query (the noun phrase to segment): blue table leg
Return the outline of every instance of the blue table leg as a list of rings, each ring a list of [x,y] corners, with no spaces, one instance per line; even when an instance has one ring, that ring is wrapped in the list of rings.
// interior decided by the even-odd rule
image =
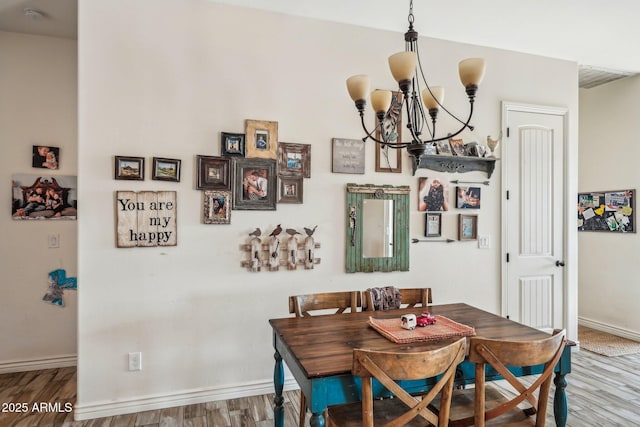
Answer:
[[[284,400],[283,396],[284,374],[282,359],[281,355],[276,351],[274,355],[275,360],[274,375],[274,386],[275,390],[274,405],[275,403],[274,412],[274,423],[275,427],[284,427],[284,405],[283,407]]]
[[[554,401],[554,414],[556,426],[560,427],[564,427],[566,424],[568,416],[568,403],[565,389],[567,385],[564,373],[557,372],[554,379],[555,388]]]

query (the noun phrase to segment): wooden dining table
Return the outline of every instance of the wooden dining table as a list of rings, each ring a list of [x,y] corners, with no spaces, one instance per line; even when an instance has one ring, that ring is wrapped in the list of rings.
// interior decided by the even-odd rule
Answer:
[[[304,394],[312,414],[310,421],[311,427],[321,427],[325,425],[323,411],[330,405],[360,400],[360,379],[351,374],[353,348],[394,351],[405,349],[434,349],[452,342],[459,338],[452,338],[438,341],[400,344],[391,341],[369,326],[368,321],[370,316],[380,319],[398,318],[405,313],[421,314],[423,308],[407,309],[314,316],[297,318],[292,317],[269,320],[273,330],[273,343],[275,351],[274,385],[275,389],[274,408],[274,422],[276,427],[284,427],[284,400],[283,396],[284,380],[284,361]],[[427,308],[432,314],[446,317],[456,322],[475,328],[476,335],[495,339],[518,340],[536,340],[548,337],[547,333],[499,316],[463,303],[441,305],[432,305]],[[571,349],[567,345],[555,370],[554,415],[557,426],[564,427],[567,419],[568,405],[565,389],[567,385],[565,375],[571,371]],[[474,383],[475,372],[473,363],[464,360],[457,368],[455,386],[462,386]],[[403,382],[402,386],[410,392],[419,392],[428,390],[434,379]],[[541,373],[542,366],[529,367],[511,367],[512,372],[517,376]],[[487,371],[487,381],[502,379],[496,372]],[[375,393],[381,397],[387,392],[383,387],[377,387]]]

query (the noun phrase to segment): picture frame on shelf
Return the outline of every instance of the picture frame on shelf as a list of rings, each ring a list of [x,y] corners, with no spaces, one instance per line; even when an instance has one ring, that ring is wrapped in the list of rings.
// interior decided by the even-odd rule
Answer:
[[[441,140],[443,141],[436,141],[436,148],[438,155],[446,155],[450,156],[453,155],[450,143],[446,140]]]
[[[238,210],[275,210],[276,206],[277,184],[276,161],[271,159],[241,158],[236,156],[233,160],[234,187],[232,201],[233,209]]]
[[[332,138],[332,173],[363,174],[365,173],[365,142],[359,139]]]
[[[297,177],[310,178],[311,156],[311,144],[288,143],[282,142],[278,144],[278,176],[283,177]]]
[[[303,185],[304,179],[301,177],[279,177],[279,194],[278,203],[301,204],[303,203]]]
[[[197,154],[196,159],[197,178],[196,189],[201,190],[231,190],[231,183],[230,158],[214,156],[198,155]]]
[[[442,233],[442,214],[439,212],[426,212],[425,219],[425,237],[440,237]]]
[[[144,180],[144,166],[145,160],[143,157],[115,156],[114,165],[114,179],[119,180]]]
[[[225,191],[205,190],[203,196],[203,222],[206,224],[231,224],[231,213],[232,207],[231,203],[232,195],[231,191]]]
[[[456,186],[456,208],[461,209],[479,209],[481,205],[481,187],[460,186]]]
[[[402,142],[402,110],[403,94],[397,90],[392,93],[391,105],[384,117],[381,125],[376,117],[376,127],[375,138],[380,141],[385,141],[386,144],[375,143],[375,172],[402,173],[402,150],[391,147]]]
[[[181,159],[173,159],[165,158],[153,157],[152,162],[153,160],[152,179],[155,180],[179,182],[180,181],[181,165]]]
[[[247,119],[245,123],[245,143],[246,148],[245,157],[249,158],[274,159],[278,159],[278,122],[274,121],[269,121],[251,120]]]
[[[235,156],[244,157],[245,155],[245,134],[235,133],[221,132],[221,156],[227,157],[231,157]]]
[[[477,231],[478,219],[477,215],[459,214],[458,229],[458,240],[462,241],[465,240],[477,240]]]
[[[454,155],[462,156],[466,155],[465,153],[465,149],[464,142],[462,138],[450,138],[449,141],[450,146],[452,151]]]

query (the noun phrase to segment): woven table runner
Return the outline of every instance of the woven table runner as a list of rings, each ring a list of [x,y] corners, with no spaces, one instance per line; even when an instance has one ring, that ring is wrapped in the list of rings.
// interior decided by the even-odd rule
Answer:
[[[392,342],[405,344],[408,343],[437,341],[457,337],[476,336],[475,329],[472,327],[458,323],[444,316],[435,315],[436,323],[422,327],[417,327],[413,330],[408,330],[401,327],[401,318],[387,319],[377,319],[369,317],[369,325]]]

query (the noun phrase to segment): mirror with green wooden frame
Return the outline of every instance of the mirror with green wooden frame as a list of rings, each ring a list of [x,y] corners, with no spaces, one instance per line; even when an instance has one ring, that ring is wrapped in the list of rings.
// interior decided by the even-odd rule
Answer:
[[[376,272],[409,271],[409,186],[367,185],[347,184],[346,201],[346,267],[347,273],[360,272]]]

